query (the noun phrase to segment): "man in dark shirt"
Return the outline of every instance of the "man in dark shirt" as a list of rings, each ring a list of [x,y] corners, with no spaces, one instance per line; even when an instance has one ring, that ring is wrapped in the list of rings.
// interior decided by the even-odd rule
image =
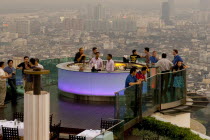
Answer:
[[[136,77],[137,72],[137,68],[133,67],[132,69],[131,67],[130,73],[127,77],[125,83],[125,88],[129,87],[130,86],[136,85],[141,83],[141,80],[138,80]]]
[[[84,53],[84,49],[82,48],[80,48],[78,53],[76,53],[74,61],[76,63],[84,63],[85,61],[86,55]]]
[[[34,81],[33,75],[26,75],[25,91],[25,92],[30,91],[34,90],[33,89],[33,79]],[[33,58],[31,58],[30,61],[30,69],[36,69],[37,68],[36,65],[36,60]]]
[[[24,57],[24,62],[20,63],[17,67],[17,69],[21,69],[22,71],[23,78],[24,78],[24,74],[25,76],[24,71],[26,69],[30,69],[29,61],[29,57],[27,56]]]
[[[145,63],[148,65],[150,62],[150,51],[149,53],[150,49],[147,47],[146,47],[144,52],[145,52],[146,55],[144,57],[146,58]]]
[[[8,60],[7,65],[8,63],[8,66],[4,68],[4,71],[8,73],[9,75],[13,75],[12,76],[11,78],[8,78],[8,84],[10,85],[12,94],[12,104],[16,104],[17,102],[16,101],[17,97],[16,86],[16,76],[15,78],[16,72],[14,71],[16,71],[14,67],[13,66],[13,60]]]
[[[140,55],[138,55],[136,50],[133,50],[132,53],[134,54],[130,55],[130,62],[132,63],[136,63],[137,58],[141,58]]]

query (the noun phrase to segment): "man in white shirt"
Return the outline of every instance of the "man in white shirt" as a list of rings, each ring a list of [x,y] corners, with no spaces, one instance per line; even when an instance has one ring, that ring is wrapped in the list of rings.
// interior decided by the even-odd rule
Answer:
[[[103,62],[101,58],[100,57],[100,52],[96,52],[95,57],[91,59],[90,64],[91,67],[96,67],[94,68],[98,71],[101,71],[103,67]]]
[[[5,62],[0,62],[0,108],[4,108],[5,107],[4,103],[6,95],[6,79],[7,79],[12,77],[11,73],[9,76],[4,70],[4,66],[5,68],[4,63]]]
[[[35,65],[37,68],[44,69],[43,65],[39,64],[39,59],[37,58],[35,58],[36,62],[35,60]]]
[[[166,59],[167,55],[168,54],[163,53],[162,55],[162,59],[161,59],[154,65],[160,68],[160,70],[162,73],[169,72],[173,65],[173,64],[170,60]]]
[[[114,70],[114,61],[112,60],[112,56],[113,55],[109,54],[108,53],[107,58],[106,71],[109,72],[113,72]]]
[[[161,59],[154,65],[157,66],[158,66],[163,74],[161,74],[161,90],[163,97],[162,95],[162,100],[163,102],[167,102],[168,101],[168,97],[167,93],[169,85],[169,74],[167,74],[168,71],[169,73],[171,69],[173,65],[173,64],[170,60],[166,59],[167,55],[168,54],[163,53],[162,55],[162,59]]]

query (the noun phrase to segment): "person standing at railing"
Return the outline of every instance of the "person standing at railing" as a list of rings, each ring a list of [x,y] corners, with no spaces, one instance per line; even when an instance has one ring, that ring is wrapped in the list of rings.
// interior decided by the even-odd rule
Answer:
[[[114,70],[114,61],[112,60],[112,56],[113,55],[109,54],[107,56],[106,71],[109,72],[113,72]]]
[[[172,82],[174,94],[173,95],[173,99],[181,99],[183,96],[183,89],[185,85],[184,81],[183,72],[183,70],[187,67],[181,62],[183,61],[178,61],[176,65],[172,68],[173,73],[174,71],[173,76],[173,80]]]
[[[44,69],[43,64],[42,66],[39,62],[39,59],[37,58],[35,58],[35,65],[37,68]]]
[[[125,83],[125,88],[129,87],[130,86],[141,84],[141,83],[143,80],[142,79],[138,80],[136,77],[137,72],[137,68],[136,67],[132,67],[130,70],[130,73],[127,77]]]
[[[172,61],[175,66],[178,62],[179,61],[183,62],[183,60],[178,54],[178,50],[175,49],[173,50],[174,60]]]
[[[139,81],[141,78],[142,81],[146,81],[147,67],[142,67],[141,71],[137,72],[136,77]]]
[[[29,69],[30,69],[29,61],[29,57],[27,56],[24,57],[24,62],[20,63],[17,67],[16,69],[21,69],[22,71],[23,85],[25,88],[26,77],[26,73],[25,75],[24,70]]]
[[[132,53],[132,55],[130,55],[130,62],[132,63],[136,63],[137,59],[137,58],[141,58],[140,54],[139,56],[136,50],[133,50]]]
[[[153,65],[158,62],[159,59],[157,57],[157,51],[153,51],[151,58],[150,56],[150,61]]]
[[[182,61],[178,61],[176,65],[174,66],[173,66],[172,70],[173,72],[182,70],[186,68],[186,67],[183,63]]]
[[[162,54],[162,59],[159,60],[155,65],[155,66],[159,67],[159,68],[162,74],[163,73],[170,72],[171,68],[173,67],[173,63],[169,60],[167,58],[167,54],[165,53]]]
[[[100,57],[100,52],[96,52],[95,57],[91,59],[90,63],[89,61],[90,66],[98,71],[101,71],[103,67],[103,61]]]
[[[80,48],[78,53],[76,53],[74,60],[75,63],[84,63],[86,58],[86,55],[84,53],[84,49],[82,48]]]
[[[137,72],[136,77],[138,80],[144,81],[142,85],[143,85],[143,93],[146,93],[147,91],[147,84],[145,83],[146,81],[147,67],[143,67],[142,66],[141,71]]]
[[[159,60],[155,65],[155,66],[159,67],[160,70],[162,74],[161,77],[161,91],[165,101],[166,103],[168,99],[167,96],[167,95],[169,80],[169,75],[167,74],[163,74],[169,72],[170,72],[171,68],[172,68],[173,64],[170,60],[167,59],[167,54],[163,53],[162,55],[162,59]]]
[[[8,75],[9,74],[5,72],[4,69],[5,65],[4,67],[4,62],[0,62],[0,108],[5,108],[6,107],[4,103],[6,96],[6,88],[7,90],[6,85],[6,79],[13,77],[12,76],[12,74]]]
[[[150,56],[151,56],[149,51],[151,50],[147,47],[146,47],[144,51],[144,53],[147,55],[143,56],[146,58],[145,62],[148,66],[150,62]]]
[[[9,75],[13,75],[12,76],[11,78],[8,78],[8,83],[11,88],[12,96],[12,104],[16,104],[17,103],[16,99],[17,101],[17,94],[16,87],[17,89],[16,84],[16,79],[15,74],[16,76],[16,71],[14,67],[13,66],[13,60],[8,60],[7,65],[8,63],[8,66],[4,68],[4,71],[8,73]]]
[[[139,85],[143,81],[142,79],[138,80],[136,77],[137,72],[137,68],[136,67],[132,67],[130,70],[130,74],[127,77],[125,83],[125,88],[126,88],[124,92],[124,93],[126,97],[125,100],[126,98],[126,112],[125,114],[126,118],[132,118],[135,113],[136,115],[135,109],[136,105],[134,104],[136,103],[135,98],[136,86],[134,85]]]

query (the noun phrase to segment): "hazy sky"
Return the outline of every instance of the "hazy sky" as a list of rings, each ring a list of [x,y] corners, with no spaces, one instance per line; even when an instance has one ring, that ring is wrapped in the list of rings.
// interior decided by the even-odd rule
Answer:
[[[72,7],[76,7],[85,5],[89,3],[91,4],[99,2],[100,0],[7,0],[0,0],[0,8],[8,9],[19,8],[46,8],[56,8],[56,7],[60,8],[64,7],[65,8]],[[102,2],[106,5],[111,6],[124,7],[128,6],[129,7],[135,6],[133,7],[149,7],[160,6],[160,3],[163,1],[167,1],[165,0],[101,0]],[[177,6],[185,6],[194,7],[198,5],[199,0],[175,0]]]

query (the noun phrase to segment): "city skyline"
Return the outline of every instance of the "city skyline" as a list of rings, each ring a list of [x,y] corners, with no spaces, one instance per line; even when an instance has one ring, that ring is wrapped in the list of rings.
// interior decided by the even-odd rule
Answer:
[[[133,0],[129,1],[125,0],[105,0],[107,1],[101,0],[103,1],[95,0],[70,0],[72,1],[64,0],[21,0],[17,0],[15,1],[11,0],[3,1],[5,0],[0,0],[1,3],[0,8],[6,9],[21,8],[27,9],[30,8],[69,8],[74,8],[83,6],[87,4],[93,4],[101,2],[112,7],[117,7],[126,8],[133,7],[138,8],[136,7],[143,8],[160,8],[160,4],[167,0],[146,0],[148,1],[142,0]],[[186,1],[179,0],[175,0],[175,3],[177,7],[191,7],[198,8],[198,6],[196,6],[199,2],[199,0],[184,0]]]

